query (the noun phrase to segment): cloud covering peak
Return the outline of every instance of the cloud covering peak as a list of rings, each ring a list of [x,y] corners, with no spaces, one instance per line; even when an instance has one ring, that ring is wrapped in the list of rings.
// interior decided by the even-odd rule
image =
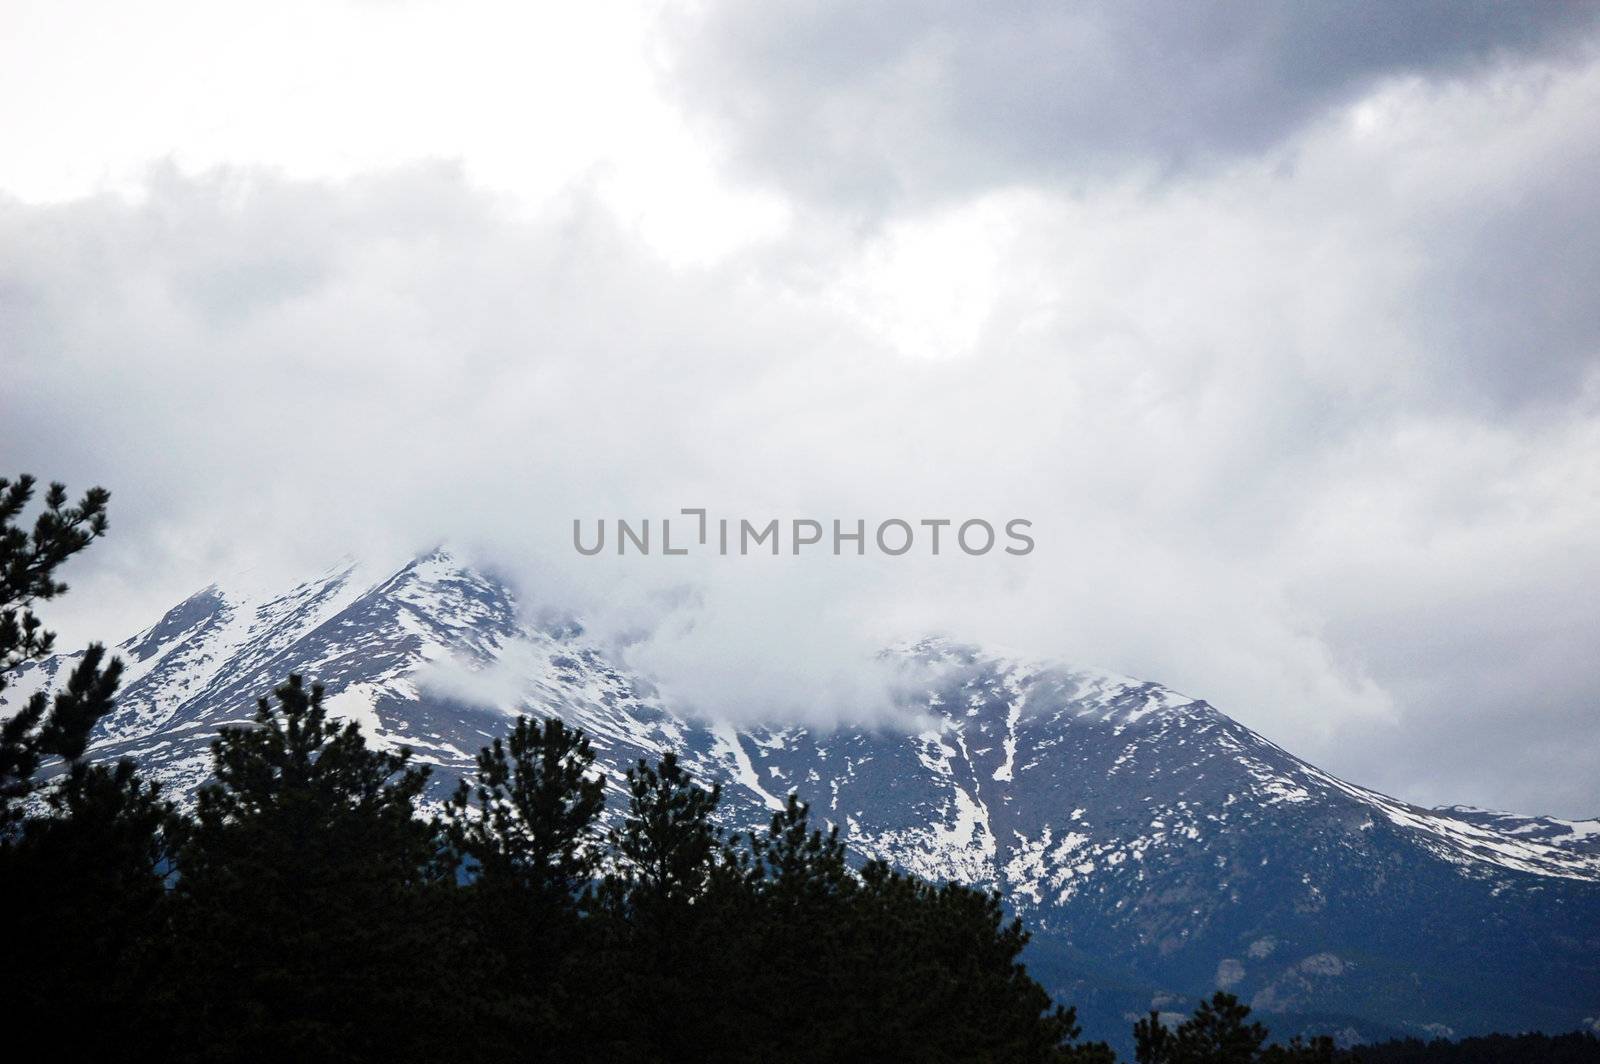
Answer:
[[[514,25],[486,7],[455,16],[429,4],[338,8],[352,68],[414,110],[416,91],[388,58],[353,48],[364,27],[436,64],[437,113],[474,116],[462,129],[418,111],[412,158],[355,152],[402,117],[385,112],[341,139],[292,93],[281,104],[307,124],[262,159],[163,110],[117,150],[158,160],[93,188],[35,194],[41,175],[82,171],[93,136],[44,141],[26,173],[0,163],[0,445],[12,469],[113,489],[112,536],[74,566],[74,592],[52,610],[66,644],[133,631],[196,588],[245,563],[293,577],[345,554],[386,555],[448,540],[511,574],[529,603],[577,614],[702,705],[848,709],[873,691],[869,660],[887,642],[936,633],[1104,667],[1192,692],[1339,774],[1417,800],[1593,815],[1600,683],[1588,659],[1600,635],[1600,462],[1600,212],[1590,180],[1600,149],[1600,66],[1589,43],[1595,5],[1473,6],[1444,25],[1429,5],[1343,5],[1291,21],[1283,8],[1230,8],[1234,32],[1178,8],[1017,6],[977,21],[976,9],[915,4],[895,19],[824,5],[802,25],[716,6],[635,12],[620,39],[578,25],[566,93],[532,92],[522,66],[490,63],[456,80],[445,43]],[[573,519],[662,519],[690,506],[753,519],[1030,518],[1038,547],[1027,556],[582,557],[570,544]],[[249,122],[260,85],[223,78],[193,109],[232,99]],[[301,57],[335,116],[351,105],[320,52]],[[64,132],[102,120],[68,99],[54,104]],[[595,92],[588,125],[564,114]]]

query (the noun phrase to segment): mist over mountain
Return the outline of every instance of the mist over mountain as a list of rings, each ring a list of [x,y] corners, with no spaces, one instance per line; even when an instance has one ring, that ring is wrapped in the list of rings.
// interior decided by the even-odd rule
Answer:
[[[759,705],[737,723],[693,716],[570,619],[552,602],[520,601],[505,584],[440,548],[390,571],[346,564],[282,592],[207,586],[117,648],[129,666],[116,712],[99,725],[93,757],[131,757],[179,796],[187,796],[209,773],[209,744],[219,726],[249,721],[256,699],[293,671],[326,684],[333,712],[360,722],[369,737],[433,765],[440,795],[517,713],[558,716],[589,733],[608,783],[608,818],[618,815],[621,775],[630,764],[674,750],[700,779],[724,785],[723,818],[735,830],[758,826],[795,791],[823,822],[838,824],[857,859],[880,858],[915,874],[996,888],[1034,931],[1028,964],[1057,998],[1079,1004],[1090,1037],[1122,1038],[1129,1017],[1151,1009],[1180,1012],[1218,986],[1241,996],[1280,1034],[1320,1031],[1354,1043],[1401,1033],[1462,1035],[1493,1030],[1569,1030],[1600,1023],[1600,820],[1574,821],[1456,806],[1434,810],[1404,803],[1322,771],[1257,735],[1206,702],[1142,680],[934,637],[885,650],[880,662],[898,701],[897,713],[831,727],[761,720]],[[23,668],[6,697],[12,704],[61,680],[73,659],[65,655]]]

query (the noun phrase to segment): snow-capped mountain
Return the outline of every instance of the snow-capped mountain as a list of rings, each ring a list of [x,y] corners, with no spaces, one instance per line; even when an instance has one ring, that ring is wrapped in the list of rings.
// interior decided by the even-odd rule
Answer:
[[[209,586],[118,647],[128,667],[118,710],[100,726],[95,757],[132,756],[181,796],[205,778],[215,729],[251,718],[256,698],[296,671],[326,684],[334,712],[360,720],[377,742],[412,748],[445,788],[516,713],[555,714],[586,730],[613,780],[637,759],[675,750],[702,779],[721,781],[730,826],[758,825],[791,789],[813,804],[814,817],[841,825],[853,850],[935,879],[954,879],[999,889],[1035,932],[1029,964],[1058,997],[1078,1004],[1091,1036],[1119,1039],[1134,1013],[1184,1010],[1219,985],[1249,1001],[1276,1031],[1331,1030],[1350,1040],[1408,1033],[1577,1028],[1600,1018],[1600,821],[1575,822],[1466,808],[1422,809],[1346,782],[1303,762],[1209,706],[1158,684],[931,639],[891,651],[924,681],[907,729],[738,728],[678,714],[571,624],[533,623],[505,585],[437,550],[375,580],[351,564],[278,595],[249,595]],[[25,668],[7,694],[16,702],[65,675],[72,658],[55,658]]]

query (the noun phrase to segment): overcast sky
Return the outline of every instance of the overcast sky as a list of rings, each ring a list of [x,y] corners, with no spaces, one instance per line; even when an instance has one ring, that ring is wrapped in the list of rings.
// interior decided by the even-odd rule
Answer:
[[[244,568],[287,581],[347,553],[385,555],[447,540],[506,569],[536,606],[580,611],[603,632],[645,632],[635,659],[690,704],[720,712],[847,713],[864,695],[857,663],[886,641],[933,630],[1159,680],[1218,706],[1314,763],[1405,798],[1579,816],[1600,806],[1600,5],[1352,2],[1336,4],[602,3],[10,3],[0,9],[0,447],[5,470],[113,489],[112,535],[72,565],[73,592],[48,612],[68,644],[124,637],[197,587]],[[584,559],[570,549],[572,518],[663,516],[689,505],[750,517],[1033,519],[1038,548],[1026,558]]]

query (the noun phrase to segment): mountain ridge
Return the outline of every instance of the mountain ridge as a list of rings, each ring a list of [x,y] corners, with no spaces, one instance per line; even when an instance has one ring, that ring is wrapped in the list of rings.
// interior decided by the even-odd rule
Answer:
[[[510,588],[437,549],[377,575],[349,562],[279,594],[203,588],[117,648],[128,665],[118,709],[96,731],[94,757],[132,756],[180,797],[204,780],[216,727],[249,721],[255,700],[294,670],[326,684],[331,712],[359,721],[373,742],[406,747],[435,768],[440,792],[518,712],[557,714],[590,734],[614,799],[627,766],[674,749],[699,778],[724,784],[724,822],[738,830],[760,825],[790,790],[812,803],[815,818],[838,825],[858,859],[877,858],[932,879],[955,879],[1000,890],[1036,933],[1029,962],[1059,996],[1083,1004],[1089,1031],[1112,1038],[1128,1015],[1189,1002],[1216,985],[1239,993],[1279,1028],[1301,1025],[1364,1035],[1527,1028],[1570,1029],[1600,1015],[1600,825],[1453,806],[1427,810],[1337,778],[1281,749],[1204,701],[1147,681],[930,638],[889,650],[924,681],[913,702],[914,730],[761,726],[702,720],[680,713],[573,624],[532,623]],[[70,655],[23,668],[6,696],[14,703],[63,676]]]

